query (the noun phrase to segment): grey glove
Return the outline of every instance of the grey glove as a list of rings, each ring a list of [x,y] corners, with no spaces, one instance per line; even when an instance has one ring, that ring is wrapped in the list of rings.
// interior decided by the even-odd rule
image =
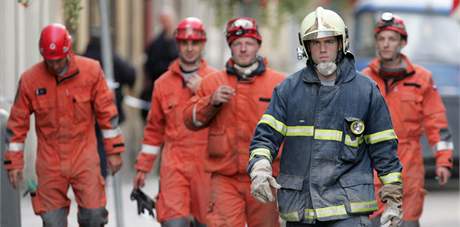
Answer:
[[[380,219],[381,225],[383,227],[397,227],[400,225],[402,218],[402,208],[401,210],[402,202],[402,184],[387,184],[382,187],[379,193],[381,199],[385,204],[385,208],[383,213]]]
[[[281,187],[276,181],[272,174],[272,170],[271,163],[267,159],[263,158],[255,163],[250,173],[251,181],[251,193],[255,198],[257,200],[263,203],[272,202],[274,201],[274,197],[272,193],[271,187],[278,189]]]

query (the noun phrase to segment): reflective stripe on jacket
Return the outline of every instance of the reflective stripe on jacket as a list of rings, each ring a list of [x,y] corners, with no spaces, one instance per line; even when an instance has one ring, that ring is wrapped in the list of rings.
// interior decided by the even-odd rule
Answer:
[[[281,159],[280,174],[277,180],[281,187],[277,194],[280,214],[287,221],[309,223],[313,223],[315,219],[320,221],[343,219],[354,213],[370,213],[378,208],[374,196],[372,167],[377,170],[381,179],[385,184],[399,182],[401,167],[396,155],[397,142],[386,105],[375,84],[355,71],[353,57],[349,53],[337,68],[339,73],[335,86],[322,86],[310,65],[288,77],[274,92],[268,109],[259,122],[250,149],[250,163],[248,170],[260,158],[272,159],[277,156],[281,144],[283,144]]]

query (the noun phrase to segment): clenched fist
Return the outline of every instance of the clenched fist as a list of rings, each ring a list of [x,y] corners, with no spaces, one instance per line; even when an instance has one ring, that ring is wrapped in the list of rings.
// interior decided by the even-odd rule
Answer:
[[[214,93],[212,96],[211,103],[214,106],[219,106],[230,101],[230,100],[235,94],[235,90],[231,87],[227,85],[222,85],[218,87],[218,88]]]

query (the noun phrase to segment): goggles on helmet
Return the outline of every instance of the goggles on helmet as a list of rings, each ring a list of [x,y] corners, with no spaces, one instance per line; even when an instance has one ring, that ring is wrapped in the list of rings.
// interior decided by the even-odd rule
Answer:
[[[237,18],[232,21],[231,21],[227,24],[226,37],[229,43],[236,39],[240,37],[250,37],[254,38],[260,42],[261,42],[261,37],[257,29],[256,21],[252,18]]]

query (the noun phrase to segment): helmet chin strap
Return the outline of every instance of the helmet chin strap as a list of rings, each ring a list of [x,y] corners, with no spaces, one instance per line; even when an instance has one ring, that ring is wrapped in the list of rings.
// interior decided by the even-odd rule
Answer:
[[[316,68],[321,75],[325,77],[329,77],[337,70],[337,66],[335,62],[322,62],[320,63],[315,65]]]

